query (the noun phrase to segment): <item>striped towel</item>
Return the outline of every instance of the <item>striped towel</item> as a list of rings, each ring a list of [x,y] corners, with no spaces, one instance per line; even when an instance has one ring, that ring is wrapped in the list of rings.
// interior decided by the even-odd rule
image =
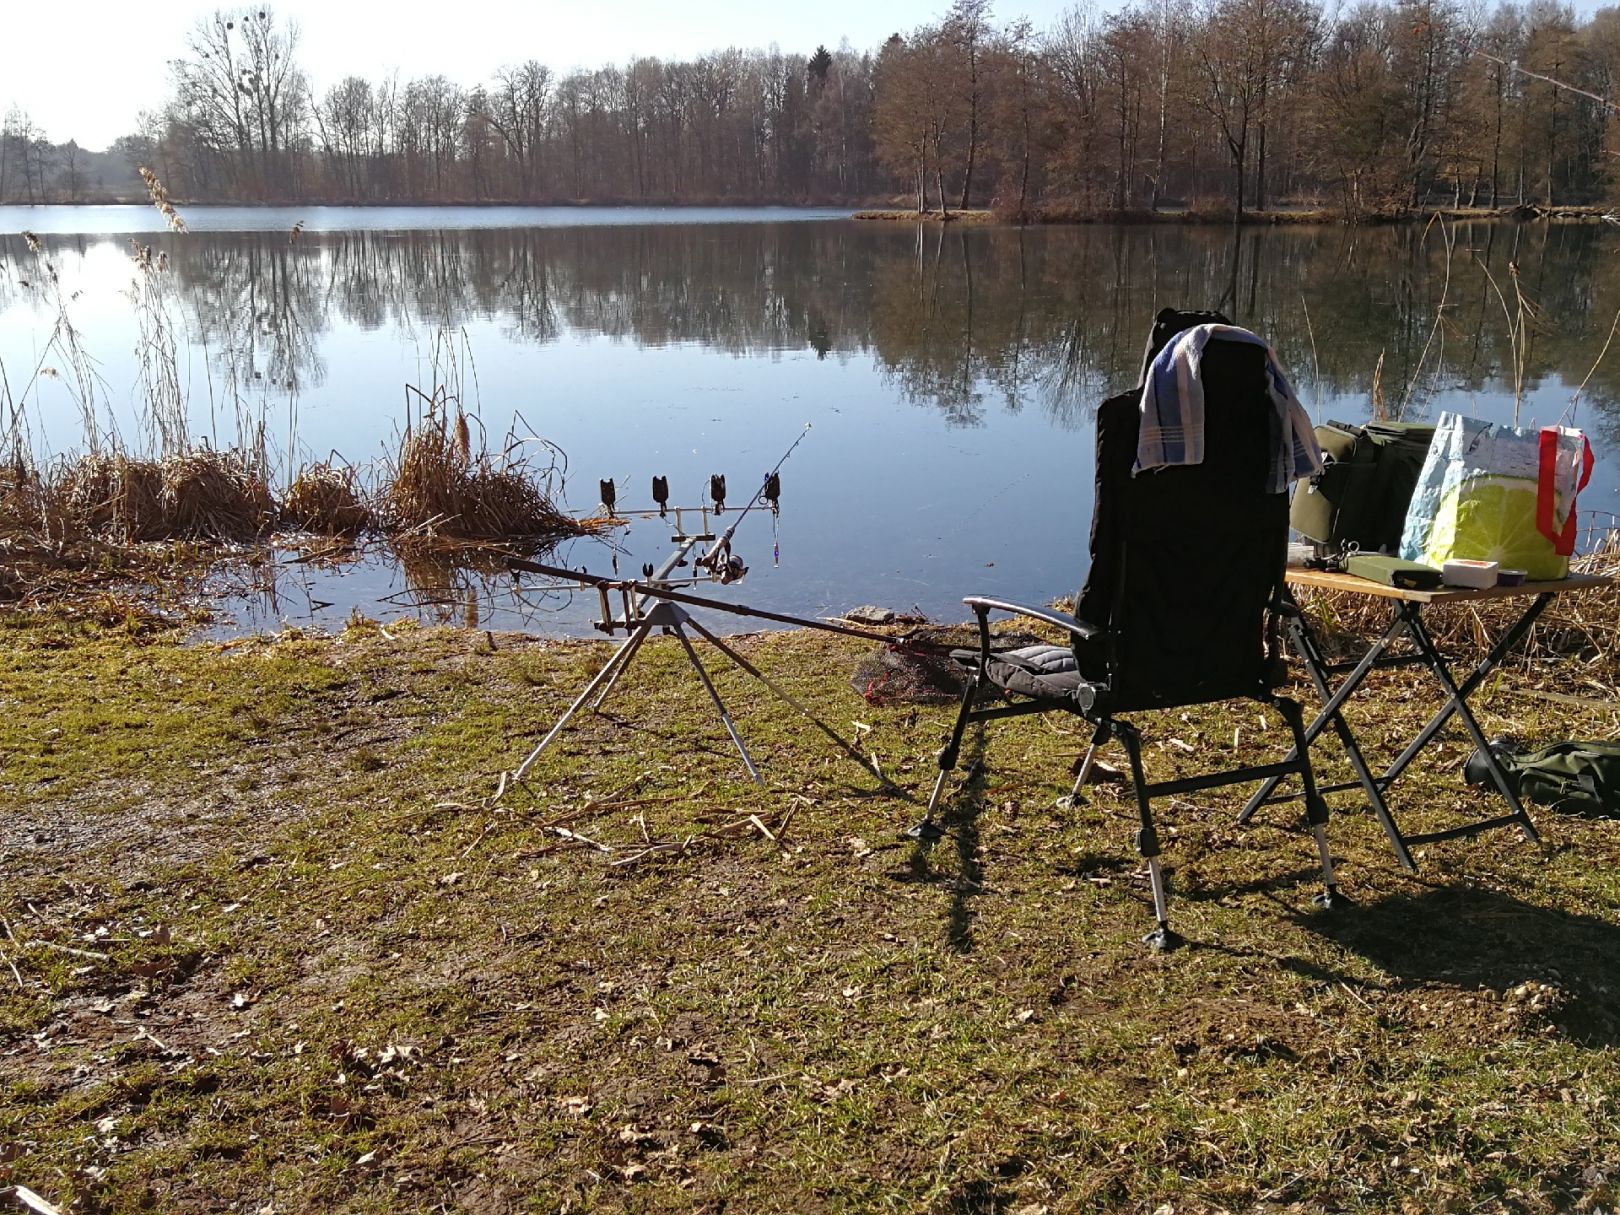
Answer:
[[[1246,329],[1222,324],[1204,324],[1187,329],[1158,353],[1147,372],[1141,398],[1141,418],[1135,473],[1166,466],[1200,464],[1204,458],[1205,401],[1199,366],[1206,346],[1213,340],[1244,342],[1261,346],[1267,354],[1268,393],[1276,409],[1277,424],[1272,427],[1274,446],[1269,492],[1284,493],[1292,481],[1314,474],[1322,468],[1322,456],[1308,416],[1292,390],[1274,352],[1264,340]]]

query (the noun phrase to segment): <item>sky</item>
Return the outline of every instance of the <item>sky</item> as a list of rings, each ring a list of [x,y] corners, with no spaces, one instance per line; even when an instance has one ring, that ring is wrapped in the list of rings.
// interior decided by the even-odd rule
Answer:
[[[300,27],[299,59],[317,94],[349,73],[379,80],[397,69],[402,79],[439,72],[464,86],[484,81],[500,66],[534,58],[560,72],[623,62],[636,55],[687,58],[731,46],[809,53],[820,43],[834,50],[845,37],[856,50],[874,50],[894,31],[904,32],[940,17],[950,0],[814,0],[796,3],[746,0],[455,0],[451,3],[397,0],[385,5],[344,0],[279,0],[273,10]],[[52,16],[64,36],[43,41],[30,53],[9,55],[0,79],[0,108],[21,107],[54,143],[73,139],[89,150],[102,150],[117,136],[134,131],[139,110],[160,108],[168,94],[168,61],[183,53],[190,30],[216,6],[179,0],[144,5],[125,0],[67,0]],[[996,6],[996,21],[1027,15],[1038,29],[1050,27],[1073,0],[1020,0]]]

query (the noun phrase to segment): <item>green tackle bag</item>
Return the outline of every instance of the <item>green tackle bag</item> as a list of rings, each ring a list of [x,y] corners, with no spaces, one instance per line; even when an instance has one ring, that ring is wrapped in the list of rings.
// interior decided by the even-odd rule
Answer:
[[[1517,796],[1565,814],[1597,818],[1620,817],[1620,742],[1559,742],[1534,751],[1522,752],[1504,740],[1493,741],[1491,747]],[[1483,757],[1477,750],[1465,764],[1464,777],[1470,784],[1494,786]]]
[[[1291,504],[1290,526],[1325,552],[1338,553],[1352,546],[1364,553],[1398,553],[1408,509],[1436,428],[1431,424],[1374,421],[1361,426],[1331,421],[1314,429],[1325,460],[1322,471],[1297,487]]]

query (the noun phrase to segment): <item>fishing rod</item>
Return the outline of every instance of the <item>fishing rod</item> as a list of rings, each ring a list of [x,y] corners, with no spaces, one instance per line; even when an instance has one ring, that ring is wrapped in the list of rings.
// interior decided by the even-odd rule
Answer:
[[[731,541],[739,525],[752,509],[763,500],[770,500],[776,509],[780,493],[779,470],[811,430],[813,425],[807,421],[803,429],[772,469],[765,474],[760,485],[734,521],[725,530],[707,553],[697,559],[696,564],[712,573],[720,572],[722,584],[739,579],[747,569],[731,554]],[[720,477],[717,504],[723,502],[724,480]],[[711,495],[714,487],[715,478],[711,478]]]
[[[891,644],[904,641],[905,638],[816,619],[800,617],[716,600],[671,589],[663,583],[616,579],[508,556],[507,565],[511,570],[582,584],[596,589],[602,601],[604,622],[596,626],[603,631],[611,632],[618,627],[633,627],[639,614],[631,607],[632,597],[649,597],[687,605],[709,608],[734,615],[761,619]],[[623,616],[613,612],[608,597],[617,591],[626,605]]]

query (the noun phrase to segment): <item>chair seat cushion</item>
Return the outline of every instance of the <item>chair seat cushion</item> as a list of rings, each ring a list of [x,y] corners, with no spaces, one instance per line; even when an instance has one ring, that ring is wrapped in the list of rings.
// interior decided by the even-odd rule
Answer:
[[[1089,706],[1095,690],[1081,679],[1074,651],[1070,647],[1040,644],[990,655],[985,674],[992,683],[1009,691],[1039,700],[1073,702],[1078,707]]]

